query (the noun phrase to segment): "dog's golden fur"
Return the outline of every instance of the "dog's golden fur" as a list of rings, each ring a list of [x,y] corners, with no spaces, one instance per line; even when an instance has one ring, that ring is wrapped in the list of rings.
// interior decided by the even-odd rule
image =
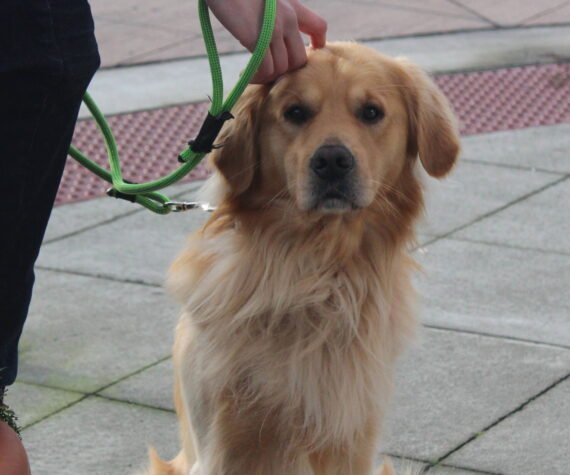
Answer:
[[[417,155],[428,174],[440,178],[451,170],[459,151],[457,130],[446,100],[427,76],[407,60],[391,59],[355,43],[334,43],[321,50],[310,51],[308,65],[268,86],[250,86],[237,106],[236,117],[224,130],[220,141],[225,145],[211,157],[222,185],[219,207],[204,227],[191,237],[188,247],[172,266],[167,284],[183,305],[174,347],[176,407],[181,426],[182,450],[173,462],[163,462],[153,454],[151,474],[231,475],[362,475],[372,473],[375,450],[391,388],[394,361],[415,331],[414,292],[409,280],[415,264],[407,252],[414,241],[413,225],[423,208],[422,189],[415,171]],[[322,145],[348,149],[356,161],[349,194],[339,199],[317,195],[310,159]],[[310,112],[299,124],[287,118],[287,109],[298,104]],[[362,120],[362,108],[371,104],[383,114],[377,122]],[[380,473],[394,473],[387,464]]]

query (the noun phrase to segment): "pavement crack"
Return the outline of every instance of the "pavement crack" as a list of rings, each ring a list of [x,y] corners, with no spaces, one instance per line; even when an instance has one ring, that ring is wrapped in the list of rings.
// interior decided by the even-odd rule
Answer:
[[[93,394],[92,396],[97,398],[128,405],[140,407],[148,409],[157,410],[164,412],[175,414],[175,410],[167,408],[152,405],[130,400],[98,394]]]
[[[33,422],[23,427],[22,430],[26,430],[76,405],[90,397],[99,397],[109,399],[114,399],[98,394],[102,391],[110,387],[157,365],[171,358],[171,355],[167,355],[151,363],[144,366],[133,372],[119,378],[92,391],[86,392],[76,390],[72,390],[62,387],[31,382],[22,381],[22,383],[41,387],[82,394],[80,398],[55,410]],[[132,402],[117,399],[117,401],[121,401],[129,404]],[[133,403],[142,406],[145,404]]]
[[[500,417],[495,421],[485,427],[454,448],[447,452],[436,461],[438,464],[442,462],[447,458],[461,449],[468,444],[487,432],[494,427],[513,415],[521,411],[538,398],[550,391],[560,384],[570,379],[570,373],[569,373],[554,382],[539,392],[528,399],[512,410]]]
[[[495,215],[525,200],[559,184],[569,179],[570,175],[565,175],[557,179],[512,200],[501,206],[481,215],[470,221],[454,228],[446,233],[437,236],[423,243],[420,247],[426,247],[451,236],[456,233],[465,229],[487,218]]]
[[[566,0],[564,0],[558,4],[530,16],[518,22],[521,24],[527,23],[531,21],[534,21],[561,8],[566,6],[566,5],[570,4],[570,1]]]
[[[110,275],[102,274],[98,274],[80,271],[55,268],[51,267],[38,265],[34,268],[44,271],[78,276],[98,279],[113,282],[124,283],[138,285],[155,288],[162,288],[162,285],[137,279],[132,279],[118,278]]]
[[[502,25],[498,23],[483,15],[477,11],[465,5],[457,0],[448,0],[448,2],[468,12],[472,15],[489,24],[496,28],[501,28]]]
[[[43,240],[42,246],[47,245],[77,236],[91,230],[108,225],[142,212],[146,209],[139,206],[138,208],[125,212],[81,228],[50,239]],[[180,186],[185,184],[190,185],[182,190],[170,194],[170,198],[178,198],[192,192],[196,191],[201,185],[203,181],[201,180],[191,182],[187,183],[181,182]],[[102,195],[99,199],[105,199]],[[93,119],[85,119],[89,121]]]
[[[481,336],[483,337],[530,344],[552,348],[567,350],[570,350],[570,346],[561,344],[545,342],[505,335],[500,335],[464,329],[446,327],[428,324],[423,324],[423,327],[433,330],[467,334]]]
[[[521,165],[513,165],[505,163],[493,162],[481,159],[465,158],[461,158],[461,161],[474,164],[508,169],[513,170],[518,170],[528,172],[534,172],[554,175],[561,176],[565,176],[569,173],[562,171],[558,171],[536,167]],[[476,134],[479,135],[487,135],[485,134]],[[464,137],[472,137],[472,135]]]
[[[118,221],[124,218],[129,217],[142,211],[142,209],[136,209],[113,217],[84,227],[68,233],[49,239],[45,240],[42,245],[46,245],[66,239],[72,237],[76,236],[83,233]]]
[[[170,354],[163,357],[149,364],[144,366],[133,372],[123,376],[89,393],[89,395],[99,395],[100,392],[131,377],[135,376],[171,358]]]
[[[394,454],[386,453],[382,456],[387,457],[393,459],[397,459],[404,462],[411,462],[414,464],[423,465],[414,469],[417,470],[422,470],[417,473],[422,474],[429,472],[432,468],[436,467],[440,467],[449,468],[457,470],[467,470],[476,474],[487,475],[503,475],[495,472],[484,471],[477,469],[468,468],[460,466],[448,464],[444,464],[437,462],[414,457]],[[416,473],[414,470],[413,473]]]
[[[545,254],[561,256],[570,257],[570,252],[551,250],[531,247],[521,246],[493,241],[488,241],[468,238],[462,237],[450,237],[446,238],[452,241],[466,242],[476,244],[484,245],[492,247],[499,247],[507,249],[536,252],[538,253]]]

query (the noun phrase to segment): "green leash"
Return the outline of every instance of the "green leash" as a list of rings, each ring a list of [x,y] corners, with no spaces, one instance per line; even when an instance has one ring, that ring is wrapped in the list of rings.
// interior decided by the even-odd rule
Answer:
[[[137,203],[158,214],[167,214],[173,211],[181,211],[195,206],[170,201],[169,198],[157,191],[174,184],[185,176],[215,147],[213,143],[226,120],[233,118],[230,112],[259,67],[271,42],[276,17],[276,0],[266,0],[262,27],[256,47],[251,58],[236,84],[226,99],[223,101],[223,80],[218,51],[212,29],[208,8],[204,0],[199,0],[199,16],[211,71],[213,92],[211,107],[198,135],[179,156],[179,161],[183,163],[178,169],[159,179],[146,183],[136,184],[123,180],[116,142],[112,132],[104,116],[88,93],[84,96],[83,101],[94,118],[104,138],[110,165],[110,172],[98,165],[71,145],[68,153],[82,165],[101,178],[112,184],[112,188],[107,192],[110,196],[123,199]]]

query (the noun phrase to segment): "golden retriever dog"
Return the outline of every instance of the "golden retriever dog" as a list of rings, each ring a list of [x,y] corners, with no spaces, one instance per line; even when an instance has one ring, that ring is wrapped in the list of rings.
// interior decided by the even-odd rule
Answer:
[[[417,159],[430,176],[444,177],[454,165],[460,148],[455,120],[443,95],[423,71],[404,59],[391,59],[356,43],[331,43],[322,49],[309,51],[308,65],[268,85],[250,85],[236,107],[235,119],[226,124],[219,142],[224,144],[210,158],[218,176],[219,205],[204,227],[191,237],[187,248],[172,265],[167,285],[184,307],[176,331],[174,354],[176,407],[181,429],[182,451],[172,462],[162,462],[152,450],[150,474],[200,475],[372,475],[376,450],[391,389],[395,360],[413,335],[417,324],[410,275],[416,265],[408,253],[414,243],[414,221],[422,214],[423,202]],[[394,473],[387,463],[375,473]]]

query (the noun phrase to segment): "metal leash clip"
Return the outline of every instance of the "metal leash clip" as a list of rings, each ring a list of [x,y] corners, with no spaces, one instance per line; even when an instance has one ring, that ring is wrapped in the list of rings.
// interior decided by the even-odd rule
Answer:
[[[200,202],[188,202],[174,201],[170,201],[163,204],[165,205],[163,206],[170,207],[172,212],[181,212],[189,210],[197,209],[201,209],[202,211],[211,212],[215,211],[216,207],[212,206],[208,203]]]

